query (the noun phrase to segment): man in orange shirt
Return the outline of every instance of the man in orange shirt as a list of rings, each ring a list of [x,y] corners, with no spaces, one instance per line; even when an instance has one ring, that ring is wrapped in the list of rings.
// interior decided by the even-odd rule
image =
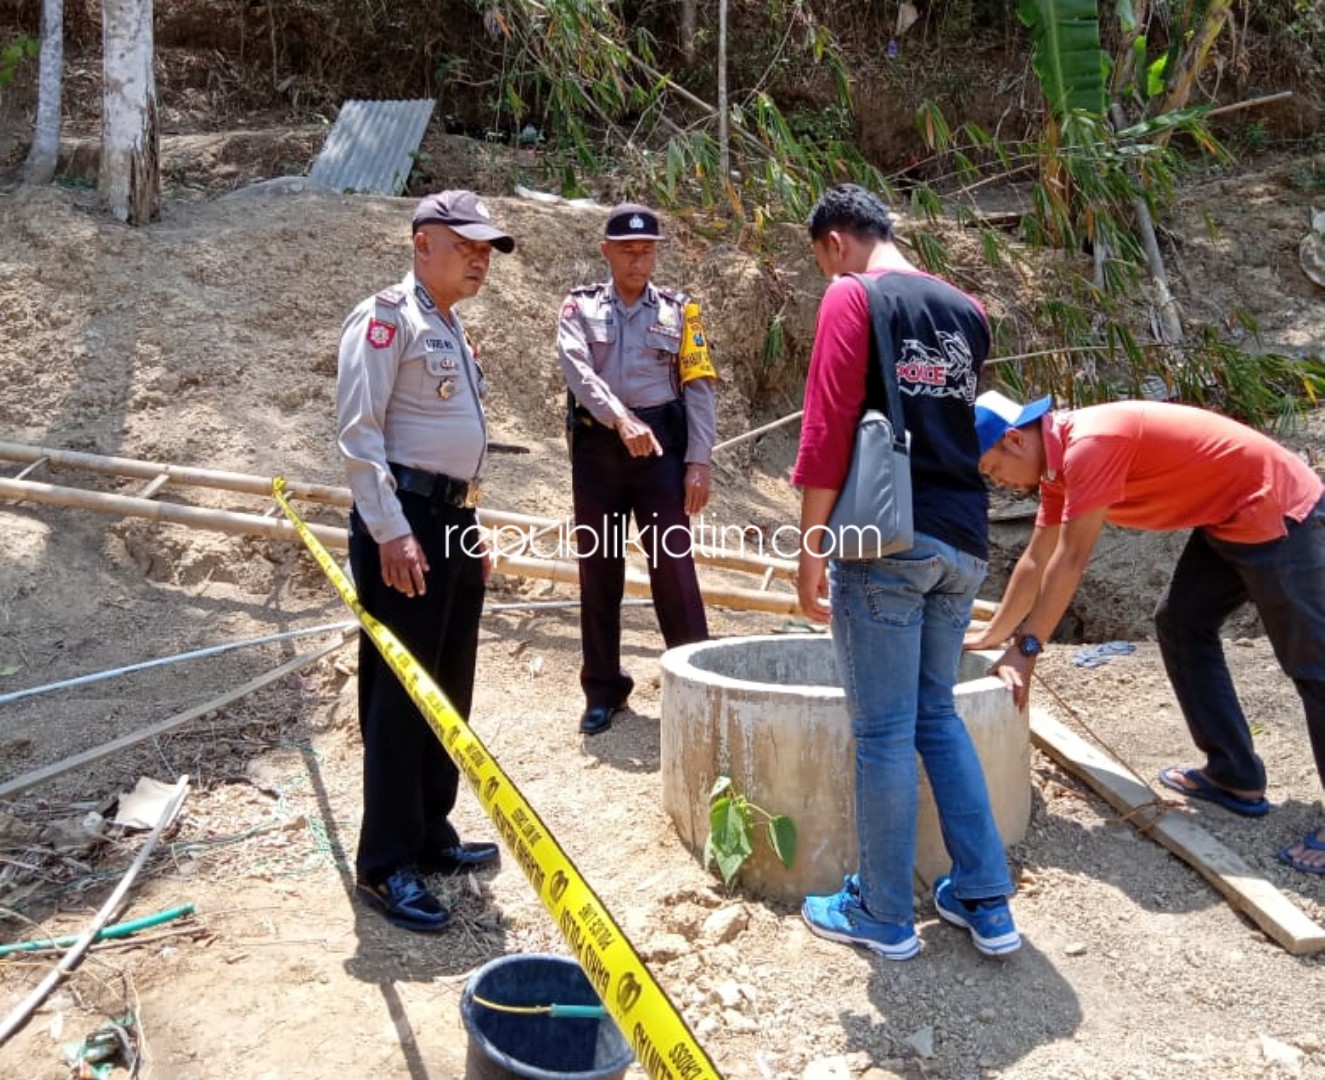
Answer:
[[[1232,684],[1218,632],[1228,616],[1247,600],[1256,606],[1279,662],[1300,693],[1319,775],[1325,783],[1325,487],[1312,468],[1271,439],[1227,417],[1189,406],[1149,402],[1116,402],[1053,415],[1048,397],[1023,406],[992,390],[975,401],[982,475],[1002,487],[1041,494],[1034,537],[1013,571],[996,615],[985,629],[967,635],[966,648],[987,648],[1014,639],[994,668],[1024,706],[1037,656],[1072,600],[1104,522],[1145,530],[1193,530],[1155,615],[1160,653],[1193,739],[1207,759],[1203,768],[1166,767],[1158,777],[1167,787],[1251,818],[1269,813],[1265,772]],[[1280,859],[1302,872],[1325,873],[1325,827],[1282,849]]]

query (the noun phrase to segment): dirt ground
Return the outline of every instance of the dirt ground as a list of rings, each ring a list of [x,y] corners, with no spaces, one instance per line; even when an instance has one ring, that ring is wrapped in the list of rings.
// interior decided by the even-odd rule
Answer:
[[[578,736],[578,624],[574,609],[494,611],[484,617],[473,727],[612,912],[729,1079],[1325,1076],[1325,968],[1319,958],[1292,958],[1239,916],[1190,869],[1125,824],[1069,774],[1035,754],[1031,829],[1011,853],[1021,879],[1013,909],[1027,944],[1005,963],[983,959],[920,898],[921,957],[896,965],[812,937],[794,909],[725,890],[680,843],[661,808],[657,629],[647,608],[628,609],[625,656],[639,683],[630,714],[592,741]],[[435,939],[396,930],[353,900],[350,871],[360,810],[353,643],[308,668],[160,737],[0,801],[0,940],[81,931],[142,843],[94,819],[140,776],[193,778],[181,818],[131,893],[123,919],[193,902],[197,914],[124,944],[99,946],[2,1052],[4,1075],[36,1079],[69,1075],[61,1047],[136,1009],[152,1078],[462,1077],[467,1049],[458,996],[475,967],[501,954],[568,950],[512,858],[496,871],[436,882],[457,919]],[[0,440],[326,483],[342,482],[332,429],[336,339],[344,312],[406,270],[410,201],[361,197],[197,192],[169,201],[161,223],[136,231],[109,223],[85,190],[48,189],[0,198]],[[0,695],[201,647],[342,620],[347,613],[310,558],[296,546],[62,508],[6,503],[0,511]],[[570,508],[553,337],[557,301],[569,286],[597,275],[593,213],[496,197],[493,212],[519,239],[516,256],[495,258],[488,289],[465,309],[491,379],[493,437],[531,452],[493,457],[490,506],[558,517]],[[1086,723],[1143,776],[1196,759],[1145,627],[1175,550],[1173,539],[1109,534],[1082,593],[1113,622],[1081,612],[1074,625],[1090,640],[1128,636],[1138,649],[1093,670],[1073,665],[1074,644],[1050,647],[1036,703]],[[1187,195],[1174,228],[1184,243],[1177,284],[1200,318],[1251,306],[1268,340],[1319,353],[1325,340],[1325,304],[1294,263],[1309,204],[1285,163]],[[203,703],[326,639],[326,635],[232,652],[0,704],[0,783]],[[1254,823],[1202,805],[1173,811],[1191,815],[1318,921],[1325,920],[1325,883],[1279,866],[1273,854],[1321,819],[1320,794],[1296,697],[1262,637],[1236,628],[1228,652],[1269,770],[1273,815]],[[689,238],[666,253],[659,277],[701,290],[719,363],[753,362],[771,311],[764,269],[738,252]],[[713,519],[767,530],[794,520],[794,427],[745,446],[719,467]],[[775,415],[784,402],[751,400],[728,378],[720,394],[721,439]],[[13,1009],[54,961],[32,955],[0,961],[0,1010]],[[822,284],[803,255],[778,276],[796,311],[811,313]],[[573,587],[498,578],[491,602],[574,599]],[[28,479],[133,495],[144,485],[40,467]],[[716,635],[786,630],[783,617],[714,610]],[[265,513],[271,500],[167,488],[159,497]],[[467,791],[455,818],[467,838],[496,835]],[[1248,191],[1218,239],[1204,229],[1202,211]],[[1028,525],[996,524],[1003,573]],[[1314,462],[1325,445],[1315,417],[1291,438]],[[723,934],[708,919],[717,910],[735,913]],[[306,506],[311,518],[335,525],[338,515]]]

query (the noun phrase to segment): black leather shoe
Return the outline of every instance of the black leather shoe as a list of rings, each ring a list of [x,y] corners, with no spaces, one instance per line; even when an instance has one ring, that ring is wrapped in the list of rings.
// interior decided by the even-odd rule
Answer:
[[[420,861],[420,868],[427,874],[454,874],[462,871],[477,870],[495,863],[499,860],[500,850],[497,844],[489,842],[465,842],[439,849],[435,854]]]
[[[427,889],[416,867],[408,866],[397,870],[379,884],[372,884],[361,880],[356,883],[360,895],[395,925],[418,932],[436,932],[442,930],[450,920],[450,914],[433,893]]]
[[[580,720],[579,727],[580,732],[587,735],[593,735],[601,733],[611,728],[614,715],[621,710],[623,706],[596,706],[588,709],[584,712]]]

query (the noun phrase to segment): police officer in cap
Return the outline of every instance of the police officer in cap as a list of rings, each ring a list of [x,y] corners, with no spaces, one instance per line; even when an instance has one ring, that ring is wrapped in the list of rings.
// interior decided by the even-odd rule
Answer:
[[[634,684],[620,664],[621,612],[629,518],[634,513],[640,548],[646,553],[655,610],[667,648],[707,639],[707,624],[690,547],[689,516],[703,511],[709,499],[711,454],[716,432],[714,370],[710,363],[697,303],[684,294],[652,284],[660,232],[657,215],[644,205],[622,204],[610,211],[599,249],[610,270],[610,281],[574,289],[562,305],[558,333],[559,360],[568,385],[573,496],[581,596],[582,683],[587,705],[579,729],[589,736],[609,729],[614,714],[624,707]]]
[[[413,269],[401,282],[361,302],[345,320],[341,337],[337,391],[338,436],[354,501],[350,519],[350,563],[364,608],[389,628],[437,683],[461,717],[469,717],[488,559],[477,528],[475,507],[488,448],[483,402],[487,384],[454,305],[477,294],[486,280],[492,250],[511,253],[515,241],[493,223],[485,204],[471,191],[446,191],[421,200],[413,217]],[[481,867],[498,859],[495,843],[462,843],[449,818],[457,798],[458,769],[369,637],[361,632],[358,691],[364,754],[363,816],[356,862],[358,894],[395,924],[415,931],[438,931],[450,916],[426,884],[424,874]]]

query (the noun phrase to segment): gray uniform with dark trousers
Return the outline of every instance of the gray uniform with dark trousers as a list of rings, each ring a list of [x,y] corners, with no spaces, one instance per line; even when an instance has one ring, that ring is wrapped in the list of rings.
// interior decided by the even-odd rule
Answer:
[[[476,512],[470,504],[486,460],[485,383],[457,315],[446,319],[411,273],[400,284],[362,302],[348,315],[342,331],[338,386],[339,445],[345,459],[354,503],[350,521],[350,558],[356,589],[366,610],[387,626],[432,676],[461,717],[469,719],[484,587],[476,532]],[[364,748],[363,818],[356,863],[359,877],[371,882],[460,842],[449,818],[457,798],[458,770],[367,634],[360,633],[359,709]],[[413,532],[430,565],[423,597],[410,597],[382,582],[379,545]]]
[[[685,512],[684,479],[687,463],[709,464],[716,431],[714,380],[704,377],[680,386],[677,361],[683,335],[685,296],[650,284],[635,305],[626,309],[609,282],[573,290],[563,303],[558,332],[558,354],[571,396],[569,413],[574,511],[578,537],[583,655],[581,682],[589,708],[622,706],[633,689],[633,679],[620,667],[621,609],[630,514],[634,513],[640,544],[646,550],[654,607],[667,648],[707,639],[707,624],[689,543],[689,519]],[[664,452],[661,456],[632,457],[613,425],[628,410],[651,427]]]

